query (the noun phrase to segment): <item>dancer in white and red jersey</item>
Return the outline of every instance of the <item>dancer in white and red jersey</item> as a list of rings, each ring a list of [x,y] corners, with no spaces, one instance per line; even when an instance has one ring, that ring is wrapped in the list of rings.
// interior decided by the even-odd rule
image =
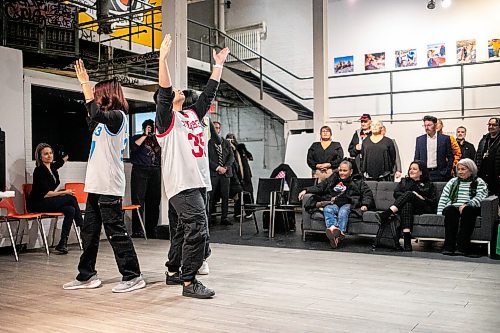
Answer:
[[[227,48],[222,49],[219,53],[213,52],[215,64],[210,78],[205,89],[193,105],[183,110],[183,104],[186,98],[184,92],[179,89],[173,89],[169,71],[166,61],[170,50],[172,41],[170,35],[166,35],[161,45],[159,60],[159,88],[156,119],[158,141],[162,149],[162,173],[165,195],[178,214],[178,225],[174,239],[183,234],[182,253],[173,255],[169,252],[169,258],[176,259],[167,263],[168,271],[172,274],[171,278],[183,283],[183,296],[199,298],[210,298],[216,295],[214,291],[205,287],[202,283],[196,280],[196,273],[203,263],[207,233],[206,194],[207,188],[211,188],[208,158],[206,149],[207,137],[205,128],[207,124],[202,120],[206,114],[216,93],[221,76],[223,65],[229,53]],[[171,246],[170,251],[178,251],[179,247]],[[182,264],[182,272],[179,271]]]

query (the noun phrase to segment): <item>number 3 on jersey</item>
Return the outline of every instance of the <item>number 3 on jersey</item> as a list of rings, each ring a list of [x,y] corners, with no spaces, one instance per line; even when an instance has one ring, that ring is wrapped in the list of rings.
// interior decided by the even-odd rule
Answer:
[[[205,143],[203,139],[203,133],[194,134],[192,133],[188,133],[188,140],[193,141],[194,149],[192,149],[192,153],[196,158],[201,157],[205,155],[205,151],[204,149]]]

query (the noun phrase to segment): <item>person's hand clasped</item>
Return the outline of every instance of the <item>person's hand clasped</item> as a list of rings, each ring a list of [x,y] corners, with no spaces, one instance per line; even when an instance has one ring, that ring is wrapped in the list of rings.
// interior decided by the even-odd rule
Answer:
[[[366,212],[368,210],[367,206],[361,206],[360,209],[362,212]]]
[[[300,200],[304,200],[303,199],[306,193],[306,190],[304,190],[300,192],[298,196],[299,201]]]

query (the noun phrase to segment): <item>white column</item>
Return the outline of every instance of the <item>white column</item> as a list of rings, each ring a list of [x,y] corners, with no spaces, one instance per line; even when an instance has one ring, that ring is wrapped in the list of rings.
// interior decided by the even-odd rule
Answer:
[[[163,0],[162,7],[162,36],[164,36],[168,33],[172,36],[173,44],[168,60],[168,64],[171,75],[173,86],[182,89],[187,89],[187,0]]]
[[[328,95],[328,23],[328,0],[313,0],[313,73],[314,79],[313,83],[314,95],[314,132],[319,134],[319,130],[325,123],[329,116],[328,109],[329,104]]]

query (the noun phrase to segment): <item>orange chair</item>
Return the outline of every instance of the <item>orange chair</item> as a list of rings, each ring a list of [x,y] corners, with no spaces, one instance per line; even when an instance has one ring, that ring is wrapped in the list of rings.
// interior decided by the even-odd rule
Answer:
[[[84,192],[84,190],[85,184],[80,182],[71,182],[65,184],[65,189],[68,190],[73,190],[78,203],[78,204],[82,204],[85,205],[87,201],[88,193]],[[85,210],[83,208],[80,213],[84,214]]]
[[[16,210],[13,199],[11,198],[5,198],[0,200],[0,209],[5,209],[8,214],[0,216],[1,222],[6,222],[8,227],[9,234],[11,242],[13,248],[16,261],[19,261],[17,252],[16,248],[17,236],[19,229],[19,224],[18,226],[18,230],[16,234],[16,239],[13,238],[12,229],[11,231],[10,221],[16,221],[20,224],[22,220],[36,220],[42,235],[43,241],[48,256],[49,252],[46,236],[43,227],[41,223],[41,219],[42,215],[34,213],[19,214]]]
[[[144,237],[147,241],[147,237],[145,228],[140,212],[141,205],[123,205],[122,208],[122,210],[124,213],[129,210],[132,211],[132,215],[133,214],[133,210],[136,210],[137,214],[139,218],[140,223],[143,231]]]
[[[41,220],[45,219],[46,218],[55,218],[56,222],[54,227],[52,239],[52,247],[55,237],[55,233],[59,217],[64,217],[64,214],[61,212],[40,212],[41,216]],[[29,196],[32,190],[32,184],[27,183],[29,184],[23,184],[23,196],[24,206],[25,212],[29,212],[27,205],[27,199]],[[81,250],[83,249],[79,231],[78,230],[75,222],[73,220],[73,226],[78,240],[79,246]]]

